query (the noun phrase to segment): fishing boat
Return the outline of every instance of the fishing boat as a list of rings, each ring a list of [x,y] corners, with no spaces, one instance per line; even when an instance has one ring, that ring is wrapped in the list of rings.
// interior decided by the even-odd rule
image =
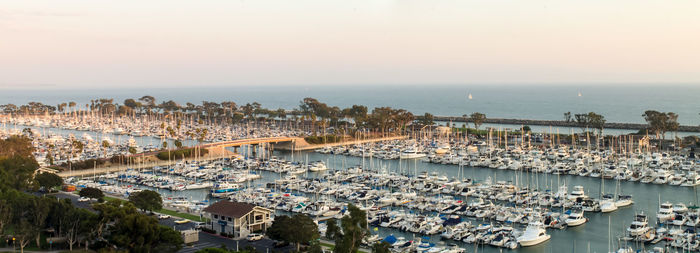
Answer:
[[[542,222],[537,219],[533,219],[528,225],[526,229],[521,236],[517,237],[517,242],[523,247],[534,246],[542,243],[550,239],[550,235],[546,233],[546,230],[543,225]]]

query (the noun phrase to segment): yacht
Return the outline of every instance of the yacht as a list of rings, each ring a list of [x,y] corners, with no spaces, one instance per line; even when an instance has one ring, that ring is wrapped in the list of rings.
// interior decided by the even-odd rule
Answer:
[[[651,229],[648,225],[648,220],[647,216],[643,213],[639,214],[636,214],[634,220],[627,229],[628,234],[631,236],[638,236],[642,235],[646,233]]]
[[[522,235],[517,238],[517,242],[524,247],[537,245],[546,241],[550,239],[551,236],[547,234],[543,224],[538,219],[534,219],[534,220],[530,222],[525,230]]]
[[[669,202],[665,202],[660,205],[659,210],[657,214],[657,220],[658,218],[660,222],[662,222],[673,219],[674,217],[673,209],[673,205]]]
[[[413,159],[422,158],[428,156],[424,153],[420,152],[415,148],[410,148],[400,153],[400,159]]]
[[[316,163],[312,163],[309,167],[309,171],[314,172],[324,171],[328,169],[324,162],[317,162]]]
[[[579,186],[581,185],[577,186],[574,186],[573,191],[570,193],[569,194],[568,199],[572,200],[576,200],[580,198],[586,198],[585,192],[583,186]]]
[[[623,207],[628,206],[634,204],[634,202],[631,195],[618,195],[617,198],[616,202],[615,200],[615,205],[618,207]]]
[[[565,221],[568,227],[578,226],[581,225],[587,222],[588,219],[584,217],[584,211],[581,209],[575,209],[573,210],[567,210],[566,213],[568,216]]]

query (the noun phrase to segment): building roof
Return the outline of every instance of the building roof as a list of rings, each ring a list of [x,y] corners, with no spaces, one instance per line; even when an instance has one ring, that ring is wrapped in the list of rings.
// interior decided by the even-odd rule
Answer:
[[[252,211],[256,206],[251,204],[239,202],[227,201],[219,201],[207,207],[202,211],[206,212],[226,216],[230,217],[239,218],[244,216]]]

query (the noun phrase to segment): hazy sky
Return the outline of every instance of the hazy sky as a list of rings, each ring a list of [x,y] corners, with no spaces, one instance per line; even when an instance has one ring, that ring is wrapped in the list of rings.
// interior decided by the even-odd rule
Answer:
[[[700,81],[700,0],[512,0],[371,0],[278,0],[207,0],[203,1],[151,0],[142,1],[58,0],[0,0],[0,87],[116,87],[221,85],[298,84],[394,84],[530,83],[673,82],[691,83]]]

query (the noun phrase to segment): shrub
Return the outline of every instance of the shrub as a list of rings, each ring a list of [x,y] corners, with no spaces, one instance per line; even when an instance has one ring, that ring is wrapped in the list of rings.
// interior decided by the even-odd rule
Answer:
[[[191,148],[187,148],[189,149],[184,149],[168,151],[163,151],[157,154],[157,158],[161,160],[176,159],[180,159],[184,157],[187,158],[194,157],[196,153],[195,154],[195,149]],[[200,155],[204,155],[208,154],[208,150],[203,148],[198,150]]]

